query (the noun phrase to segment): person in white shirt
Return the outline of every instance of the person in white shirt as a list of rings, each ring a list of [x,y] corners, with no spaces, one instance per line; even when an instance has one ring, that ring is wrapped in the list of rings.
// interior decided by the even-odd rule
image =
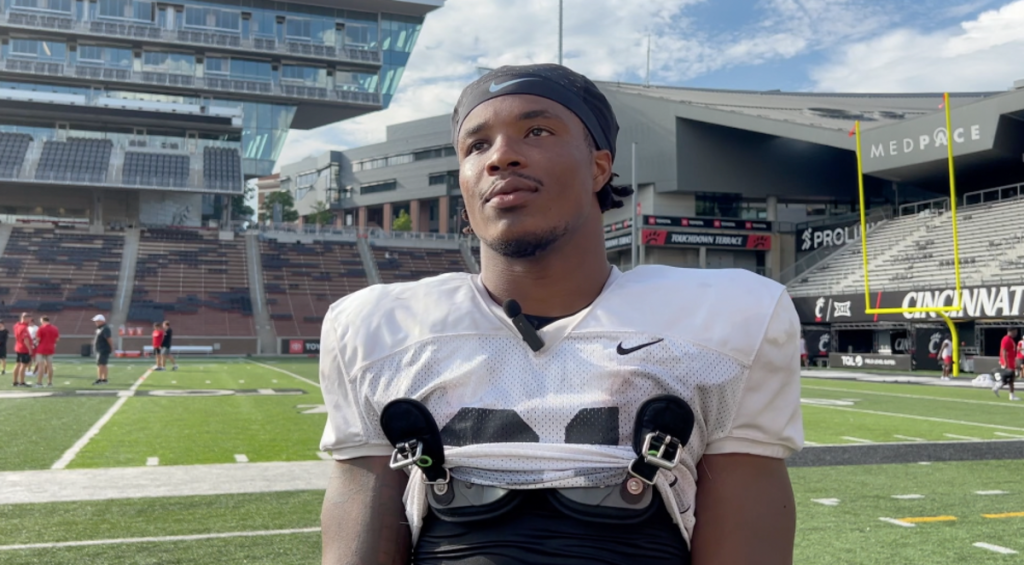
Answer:
[[[481,274],[451,273],[415,282],[373,286],[338,300],[329,310],[322,325],[320,376],[329,419],[319,446],[336,460],[322,509],[323,564],[555,563],[577,565],[598,563],[776,565],[792,563],[796,507],[784,459],[802,448],[803,432],[799,398],[800,325],[784,286],[744,270],[700,270],[646,265],[624,273],[609,264],[604,245],[602,212],[619,207],[631,191],[611,184],[618,126],[608,101],[590,80],[557,64],[499,68],[483,76],[464,90],[453,115],[453,132],[469,229],[481,240]],[[696,423],[675,452],[679,460],[656,471],[650,483],[637,481],[633,464],[654,454],[636,446],[636,415],[650,400],[667,398],[690,407]],[[443,480],[423,483],[434,462],[415,457],[410,475],[394,469],[388,456],[400,456],[408,445],[387,436],[381,415],[403,399],[417,401],[437,425],[429,435],[443,445]],[[454,522],[442,497],[481,495],[473,518]],[[629,510],[601,505],[607,497],[633,498]]]
[[[953,359],[952,358],[952,343],[951,336],[946,334],[940,347],[939,358],[942,364],[942,373],[941,380],[949,380],[951,375]]]
[[[34,323],[34,322],[28,327],[28,329],[33,346],[33,350],[38,347],[39,342],[37,337],[39,326]],[[26,376],[33,376],[37,374],[39,370],[39,361],[37,355],[33,355],[33,365],[30,370],[26,373]]]

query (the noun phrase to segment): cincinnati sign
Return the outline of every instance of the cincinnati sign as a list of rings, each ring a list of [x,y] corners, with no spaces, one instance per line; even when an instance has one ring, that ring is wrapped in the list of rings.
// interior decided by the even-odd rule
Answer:
[[[867,314],[864,293],[855,294],[794,297],[793,302],[803,323],[833,323],[885,321],[930,320],[942,318],[936,313]],[[1024,319],[1024,284],[963,288],[961,296],[961,308],[957,311],[947,312],[951,319]],[[955,306],[955,290],[951,288],[873,292],[870,297],[872,308],[909,308]]]

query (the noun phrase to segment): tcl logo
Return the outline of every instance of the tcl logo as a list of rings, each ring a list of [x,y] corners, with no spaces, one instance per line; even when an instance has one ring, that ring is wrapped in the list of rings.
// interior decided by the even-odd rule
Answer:
[[[844,355],[840,356],[841,360],[843,366],[850,367],[861,367],[863,364],[863,358],[858,355],[856,356]]]

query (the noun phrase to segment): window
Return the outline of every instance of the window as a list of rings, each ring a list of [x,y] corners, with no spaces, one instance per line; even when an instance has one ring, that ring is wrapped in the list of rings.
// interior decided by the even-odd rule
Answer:
[[[205,62],[205,72],[212,74],[221,74],[225,75],[229,74],[230,65],[229,64],[229,59],[225,58],[217,58],[207,58]]]
[[[13,7],[41,10],[67,13],[71,13],[72,0],[14,0]]]
[[[295,184],[296,188],[299,189],[309,187],[315,184],[320,174],[316,172],[310,172],[308,173],[303,173],[296,177]]]
[[[326,69],[322,68],[312,67],[297,65],[282,65],[282,80],[301,82],[312,85],[321,86],[326,86],[327,80]]]
[[[387,158],[376,158],[374,159],[370,159],[359,161],[353,163],[353,171],[356,172],[371,170],[387,166]]]
[[[286,21],[286,33],[287,39],[308,42],[312,40],[312,24],[311,20],[302,18],[288,18]]]
[[[402,155],[398,155],[387,158],[387,166],[392,166],[410,163],[413,162],[413,155],[409,154],[404,154]]]
[[[35,58],[40,60],[64,62],[66,59],[66,45],[58,42],[29,39],[12,39],[10,46],[11,55],[21,58]]]
[[[195,57],[191,54],[164,52],[154,52],[150,51],[143,54],[143,62],[145,70],[151,70],[176,74],[191,75],[195,75]]]
[[[457,170],[440,173],[435,173],[428,176],[428,185],[433,186],[445,185],[447,188],[454,189],[459,189],[459,171]]]
[[[418,161],[423,160],[455,156],[455,150],[452,145],[444,146],[418,151],[413,154],[414,160]]]
[[[702,217],[713,217],[736,218],[740,218],[740,208],[742,201],[742,195],[738,194],[724,193],[698,193],[695,195],[696,205],[696,215]]]
[[[255,61],[231,58],[230,63],[230,75],[235,78],[250,80],[272,81],[272,71],[270,62],[260,61]]]
[[[381,182],[363,185],[360,188],[360,194],[362,195],[397,190],[397,182],[394,180],[390,180]]]
[[[150,2],[139,0],[99,0],[99,17],[125,19],[130,19],[144,21],[153,22],[153,7]]]
[[[238,32],[241,27],[241,16],[240,12],[228,10],[223,10],[212,8],[192,6],[186,6],[185,13],[185,27],[204,28]]]
[[[90,45],[79,45],[78,52],[78,59],[80,64],[99,65],[107,67],[122,68],[131,68],[133,63],[133,55],[131,50],[122,48]]]

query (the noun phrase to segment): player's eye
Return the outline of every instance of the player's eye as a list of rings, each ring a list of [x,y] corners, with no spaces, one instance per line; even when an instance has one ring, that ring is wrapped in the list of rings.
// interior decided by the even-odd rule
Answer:
[[[529,129],[528,135],[532,137],[538,137],[551,134],[548,131],[542,128],[537,127]]]
[[[482,150],[486,148],[486,142],[482,141],[478,141],[471,144],[468,149],[468,153],[475,153]]]

